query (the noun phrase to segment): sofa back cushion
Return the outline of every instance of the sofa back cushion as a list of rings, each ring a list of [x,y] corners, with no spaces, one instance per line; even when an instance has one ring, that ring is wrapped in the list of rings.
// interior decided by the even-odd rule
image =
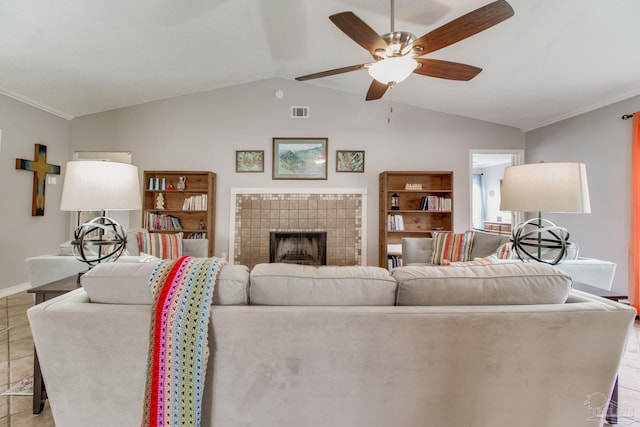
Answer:
[[[566,302],[572,283],[571,276],[546,263],[511,263],[469,266],[408,266],[395,269],[391,275],[398,281],[397,305],[433,306],[468,305],[507,305],[530,304],[558,304]]]
[[[510,235],[502,235],[491,233],[475,231],[471,254],[471,259],[480,258],[484,258],[496,254],[496,252],[500,246],[510,241]]]
[[[289,305],[312,306],[369,306],[394,305],[397,283],[390,275],[386,269],[370,266],[313,266],[279,263],[259,264],[252,269],[250,276],[250,304],[257,305]]]
[[[81,277],[81,284],[93,303],[120,304],[136,304],[147,305],[152,303],[152,296],[149,286],[149,278],[158,262],[119,263],[121,262],[99,264]],[[223,266],[219,272],[214,290],[213,305],[244,305],[248,303],[249,274],[248,267],[241,265],[227,265]]]

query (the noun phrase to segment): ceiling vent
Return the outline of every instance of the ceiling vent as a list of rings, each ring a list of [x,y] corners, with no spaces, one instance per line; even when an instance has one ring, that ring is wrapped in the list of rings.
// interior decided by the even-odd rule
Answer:
[[[292,106],[291,109],[291,118],[308,118],[309,116],[309,107],[307,106]]]

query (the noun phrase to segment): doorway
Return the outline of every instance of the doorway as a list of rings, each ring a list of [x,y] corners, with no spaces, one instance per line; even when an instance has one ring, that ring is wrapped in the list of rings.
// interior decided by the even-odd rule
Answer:
[[[471,195],[470,208],[470,229],[505,234],[510,234],[513,226],[521,222],[521,212],[500,211],[500,191],[505,167],[522,164],[524,157],[524,150],[479,150],[470,150],[470,157],[469,170]]]

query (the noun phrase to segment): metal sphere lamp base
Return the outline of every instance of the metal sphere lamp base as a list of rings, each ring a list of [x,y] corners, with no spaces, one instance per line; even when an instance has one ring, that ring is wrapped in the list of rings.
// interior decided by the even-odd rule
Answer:
[[[74,239],[71,243],[73,246],[73,253],[77,259],[88,264],[89,269],[102,262],[115,262],[126,250],[126,231],[124,227],[111,218],[104,216],[100,216],[86,222],[77,227],[74,233]],[[79,280],[83,273],[79,273],[78,280]]]
[[[567,248],[569,237],[569,233],[565,228],[558,226],[549,220],[543,219],[539,216],[538,218],[531,219],[520,224],[515,228],[512,234],[513,242],[513,246],[519,258],[523,261],[535,261],[554,265],[563,261],[567,255]]]

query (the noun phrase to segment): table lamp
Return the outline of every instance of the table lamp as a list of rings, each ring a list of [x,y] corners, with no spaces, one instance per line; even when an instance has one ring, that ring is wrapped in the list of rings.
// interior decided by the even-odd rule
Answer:
[[[129,164],[105,161],[89,161],[82,160],[67,162],[61,200],[61,211],[100,211],[101,215],[78,226],[74,232],[74,239],[72,243],[74,255],[80,260],[88,264],[90,268],[103,261],[114,261],[126,250],[126,232],[125,228],[112,219],[106,216],[106,211],[113,210],[141,210],[141,201],[139,180],[137,167]]]
[[[566,258],[569,235],[567,230],[542,217],[542,212],[557,213],[590,213],[590,204],[586,168],[583,163],[537,163],[509,167],[505,169],[502,185],[500,210],[511,211],[538,212],[538,216],[522,223],[515,227],[512,233],[513,245],[518,257],[524,261],[533,260],[550,264],[557,264]],[[543,250],[546,256],[552,255],[551,259],[543,259]]]

